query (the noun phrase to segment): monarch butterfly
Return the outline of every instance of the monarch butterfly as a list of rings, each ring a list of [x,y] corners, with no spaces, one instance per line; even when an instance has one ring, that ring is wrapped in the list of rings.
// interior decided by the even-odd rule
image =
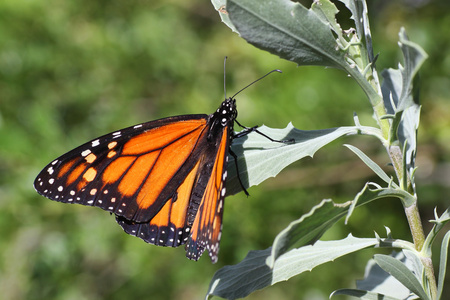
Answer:
[[[278,70],[273,70],[245,87],[231,97],[225,99],[217,110],[211,115],[202,114],[174,116],[136,125],[99,137],[72,150],[49,163],[35,179],[34,186],[38,193],[52,200],[98,207],[115,214],[116,220],[126,233],[136,236],[151,244],[175,247],[186,244],[186,255],[189,259],[198,260],[206,248],[213,263],[218,260],[219,243],[221,236],[223,211],[226,188],[228,154],[235,155],[230,149],[231,141],[258,129],[244,127],[236,120],[237,114],[235,96],[247,87],[271,73]],[[235,122],[245,130],[235,135],[233,128]]]

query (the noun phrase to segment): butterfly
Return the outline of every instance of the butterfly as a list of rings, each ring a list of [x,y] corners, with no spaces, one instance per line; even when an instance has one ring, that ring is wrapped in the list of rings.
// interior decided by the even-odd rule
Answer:
[[[155,245],[175,247],[185,244],[186,256],[192,260],[198,260],[206,249],[213,263],[217,262],[221,235],[224,204],[226,189],[228,155],[237,156],[229,149],[233,139],[242,137],[253,131],[258,127],[246,128],[236,121],[237,113],[235,96],[247,87],[271,73],[278,70],[273,70],[245,87],[233,96],[224,100],[216,111],[210,115],[202,114],[173,116],[136,125],[110,133],[90,141],[70,151],[49,163],[35,179],[34,186],[38,193],[52,200],[98,207],[115,214],[117,223],[129,234]],[[234,133],[234,122],[245,129],[238,134]],[[239,178],[242,189],[248,194]]]

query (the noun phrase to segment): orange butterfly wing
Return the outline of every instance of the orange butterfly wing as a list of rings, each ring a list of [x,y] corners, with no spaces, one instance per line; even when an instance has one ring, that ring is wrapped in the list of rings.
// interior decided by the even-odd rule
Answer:
[[[229,144],[229,128],[225,127],[217,145],[203,148],[202,155],[198,163],[188,175],[177,191],[177,197],[170,199],[156,216],[150,222],[142,223],[130,221],[118,216],[117,221],[127,233],[137,236],[150,243],[165,246],[178,246],[186,243],[186,256],[193,260],[198,260],[206,248],[213,263],[217,262],[222,226],[222,218],[225,194],[226,170],[227,157]],[[216,158],[211,163],[209,158]]]
[[[127,233],[138,237],[149,243],[161,246],[167,246],[176,247],[180,245],[185,244],[190,234],[190,230],[192,225],[187,222],[187,216],[191,199],[191,195],[197,175],[199,164],[197,164],[191,171],[183,182],[178,188],[176,192],[176,196],[169,199],[158,213],[148,222],[135,222],[119,216],[116,217],[117,222],[124,230]]]
[[[98,207],[137,222],[148,221],[156,215],[193,168],[200,154],[193,151],[200,140],[205,139],[206,126],[207,122],[206,115],[192,115],[186,120],[187,116],[167,118],[130,127],[99,138],[85,144],[71,151],[50,163],[38,176],[35,181],[35,188],[42,195],[59,202],[74,203]]]
[[[186,257],[197,261],[206,248],[213,262],[216,262],[221,232],[225,189],[227,157],[235,119],[237,114],[234,98],[229,98],[224,101],[216,112],[210,115],[189,115],[166,118],[129,127],[93,140],[80,146],[56,159],[44,168],[34,182],[35,189],[42,195],[53,200],[66,203],[74,203],[99,207],[116,215],[116,219],[126,232],[153,244],[173,247],[186,244]]]
[[[213,263],[217,262],[218,258],[219,245],[221,236],[224,201],[226,191],[225,184],[227,176],[226,166],[228,161],[229,137],[229,128],[227,128],[221,139],[212,171],[207,184],[206,189],[203,195],[200,206],[192,227],[192,232],[190,240],[186,247],[187,256],[192,259],[198,259],[202,254],[206,248]]]

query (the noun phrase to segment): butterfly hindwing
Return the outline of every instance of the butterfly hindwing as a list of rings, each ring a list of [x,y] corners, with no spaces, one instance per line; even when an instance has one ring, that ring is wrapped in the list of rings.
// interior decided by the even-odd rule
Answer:
[[[217,262],[217,257],[222,226],[222,218],[225,193],[226,167],[229,142],[229,129],[225,128],[218,143],[206,146],[202,143],[196,151],[202,153],[199,163],[191,172],[177,190],[176,196],[167,202],[164,207],[150,222],[140,223],[128,221],[118,216],[117,221],[126,232],[141,238],[146,242],[158,245],[175,247],[186,243],[186,256],[193,260],[197,260],[207,248],[213,262]],[[183,213],[179,214],[176,207],[186,207],[184,223],[180,222]]]
[[[116,218],[117,223],[123,228],[126,233],[140,238],[149,243],[161,246],[165,246],[176,247],[186,243],[190,234],[190,230],[192,225],[187,222],[187,218],[188,210],[190,206],[192,190],[196,181],[199,164],[197,164],[191,171],[183,182],[178,188],[175,196],[168,200],[162,209],[148,222],[140,223],[128,220],[126,218],[118,216]]]
[[[222,231],[222,221],[224,204],[224,200],[226,192],[225,184],[227,176],[226,168],[228,160],[229,138],[229,128],[226,128],[220,140],[219,146],[215,154],[215,161],[213,162],[212,169],[208,177],[207,182],[199,208],[191,228],[191,235],[189,241],[186,246],[186,256],[191,259],[196,260],[201,256],[206,248],[213,263],[217,262],[218,258],[219,245]]]

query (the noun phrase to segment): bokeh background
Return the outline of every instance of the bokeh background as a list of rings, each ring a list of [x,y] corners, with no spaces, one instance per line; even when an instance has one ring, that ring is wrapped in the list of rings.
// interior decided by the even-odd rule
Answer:
[[[222,24],[212,5],[207,1],[195,0],[183,1],[1,0],[0,8],[0,298],[12,300],[21,299],[200,299],[206,293],[210,277],[222,266],[239,262],[249,250],[268,248],[279,231],[326,197],[341,202],[352,199],[368,180],[378,180],[342,143],[353,143],[385,167],[389,161],[377,141],[369,137],[350,137],[339,140],[319,151],[314,158],[295,163],[278,176],[250,189],[250,197],[240,194],[227,198],[219,263],[212,265],[206,253],[197,263],[187,260],[182,249],[156,247],[124,233],[109,214],[99,209],[53,202],[38,195],[31,186],[35,176],[51,160],[86,141],[120,128],[171,115],[214,112],[223,99],[223,58],[227,55],[227,90],[229,95],[274,68],[282,69],[284,74],[274,74],[239,95],[237,101],[240,122],[248,126],[265,124],[271,127],[285,127],[290,121],[298,128],[307,130],[352,125],[352,112],[357,112],[363,124],[373,125],[371,107],[359,87],[341,71],[319,67],[299,67],[251,46]],[[449,205],[450,179],[450,6],[447,0],[368,1],[375,52],[380,54],[377,68],[396,67],[401,55],[397,43],[399,28],[404,25],[411,39],[422,46],[430,56],[421,70],[421,99],[423,106],[419,139],[417,182],[421,213],[427,229],[435,206],[440,213]],[[366,250],[296,277],[289,281],[253,294],[248,299],[326,299],[332,290],[344,287],[354,287],[354,280],[363,277],[365,263],[376,251]],[[328,231],[324,239],[340,239],[349,233],[361,237],[373,237],[373,230],[385,235],[384,225],[390,227],[395,238],[411,239],[400,202],[393,200],[378,201],[356,211],[347,226],[342,223]]]

